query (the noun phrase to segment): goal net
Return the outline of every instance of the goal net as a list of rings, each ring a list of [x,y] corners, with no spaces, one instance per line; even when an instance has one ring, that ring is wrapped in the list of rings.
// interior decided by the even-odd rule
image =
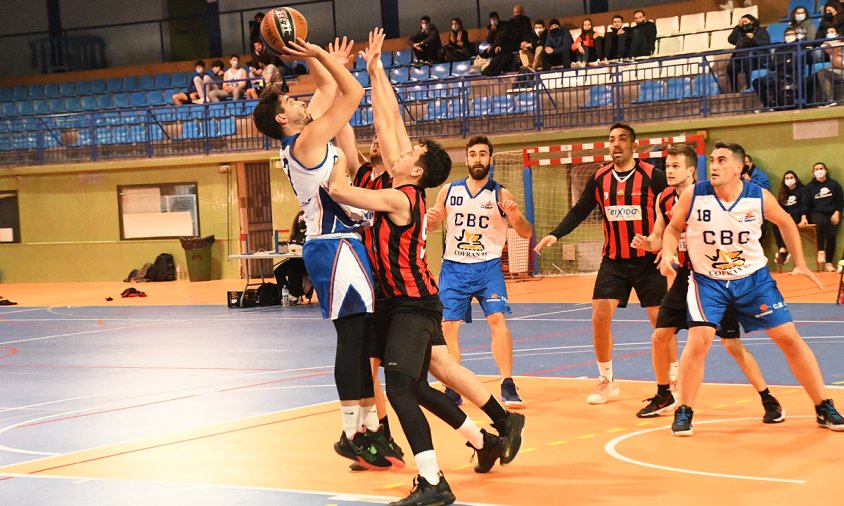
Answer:
[[[509,231],[506,258],[501,258],[505,275],[548,275],[571,274],[597,271],[602,258],[603,236],[602,218],[599,206],[570,234],[559,241],[555,247],[544,249],[541,256],[532,251],[537,239],[550,233],[578,200],[588,181],[599,168],[611,162],[608,152],[608,142],[601,142],[553,146],[531,147],[518,151],[503,152],[494,154],[494,179],[509,189],[518,200],[523,213],[534,225],[534,236],[530,239],[520,238],[513,230]],[[698,154],[698,166],[699,178],[705,178],[704,140],[701,135],[645,139],[638,139],[638,148],[635,156],[659,167],[663,167],[664,149],[670,144],[687,143],[693,146]]]

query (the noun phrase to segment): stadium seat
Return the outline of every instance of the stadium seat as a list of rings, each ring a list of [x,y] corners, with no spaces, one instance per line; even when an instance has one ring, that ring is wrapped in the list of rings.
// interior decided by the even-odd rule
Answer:
[[[613,104],[613,89],[611,85],[601,85],[599,86],[592,86],[589,90],[589,98],[585,106],[589,108],[598,107],[605,107]]]
[[[177,108],[176,117],[179,121],[188,121],[204,117],[205,111],[205,106],[201,105],[185,105]]]
[[[106,91],[109,93],[118,93],[122,91],[122,82],[120,78],[111,78],[106,81]]]
[[[210,126],[209,136],[213,137],[221,137],[233,135],[236,133],[236,124],[234,118],[224,118],[222,119],[215,119],[209,120]]]
[[[154,90],[145,92],[146,102],[147,105],[163,105],[167,103],[167,99],[166,99],[162,90]]]
[[[710,34],[709,50],[713,51],[720,50],[730,50],[736,47],[727,40],[733,29],[727,29],[725,30],[715,31]]]
[[[720,88],[716,79],[711,73],[696,75],[693,81],[692,97],[715,96],[720,93]]]
[[[683,53],[699,53],[706,52],[709,48],[709,42],[710,34],[706,32],[689,34],[683,36]]]
[[[680,20],[680,29],[678,33],[685,34],[701,32],[705,30],[705,14],[702,12],[698,13],[681,15]]]
[[[407,66],[411,64],[413,56],[411,49],[405,49],[393,52],[393,61],[394,65],[399,66]]]
[[[410,67],[410,81],[427,81],[430,77],[430,65],[420,65],[418,66]]]
[[[372,107],[359,107],[356,111],[352,117],[350,123],[354,127],[356,127],[372,125],[373,121],[372,114]]]
[[[55,98],[60,96],[59,91],[59,87],[58,83],[49,83],[44,86],[44,92],[46,98]]]
[[[659,18],[655,19],[655,24],[657,33],[657,37],[665,37],[675,35],[679,33],[679,16],[671,16],[673,17]]]
[[[102,79],[95,79],[90,82],[90,93],[99,95],[100,94],[106,93],[107,89],[106,88],[106,81]]]
[[[120,108],[128,108],[130,105],[129,93],[118,93],[113,95],[113,102],[115,107]]]
[[[50,113],[48,101],[44,100],[33,100],[33,110],[34,114],[41,115],[46,115]]]
[[[453,99],[434,99],[436,100],[429,101],[427,107],[424,119],[429,121],[455,119],[461,117],[460,101]]]
[[[569,30],[573,40],[576,40],[581,35],[582,29],[580,28],[574,28]]]
[[[32,103],[27,100],[21,100],[15,103],[17,107],[17,114],[22,116],[29,115],[33,113]]]
[[[45,88],[43,84],[31,84],[28,88],[28,94],[29,98],[34,99],[39,99],[45,97]]]
[[[65,112],[64,99],[60,98],[55,98],[47,100],[48,106],[51,113],[56,114],[60,114]]]
[[[64,107],[66,112],[78,112],[83,110],[81,99],[80,97],[66,97],[64,100]]]
[[[531,92],[525,92],[523,93],[517,93],[514,99],[514,113],[537,113],[537,98],[535,93]]]
[[[366,69],[366,62],[364,58],[360,55],[359,54],[355,60],[355,62],[354,66],[352,70],[355,71],[365,71]]]
[[[732,26],[738,25],[738,21],[743,15],[749,14],[759,19],[758,9],[758,5],[753,5],[748,7],[738,7],[732,10]],[[808,10],[811,10],[811,7],[807,7]],[[810,0],[806,2],[810,4]]]
[[[831,62],[827,61],[828,62],[817,62],[812,64],[811,67],[806,70],[806,73],[810,75],[814,74],[820,71],[831,67]]]
[[[114,107],[113,96],[105,93],[104,95],[99,95],[96,97],[97,103],[97,109],[110,109]]]
[[[145,91],[152,90],[156,88],[156,84],[155,79],[152,75],[141,75],[138,79],[138,85],[139,89]]]
[[[370,76],[366,70],[360,70],[352,72],[357,81],[365,88],[370,86]]]
[[[718,10],[716,11],[710,11],[706,13],[704,30],[708,31],[712,31],[730,28],[734,25],[731,24],[731,12],[728,10]]]
[[[393,61],[393,57],[392,52],[386,51],[381,53],[380,58],[381,62],[385,69],[390,69],[394,67]]]
[[[451,76],[451,63],[438,63],[431,66],[430,74],[432,79],[445,79]]]
[[[424,84],[415,84],[417,85],[410,86],[403,89],[400,94],[401,101],[408,102],[426,100],[428,97],[428,85]]]
[[[91,139],[91,131],[89,128],[79,129],[76,141],[73,145],[78,146],[89,146],[92,144]]]
[[[170,75],[170,86],[181,89],[186,89],[189,81],[195,73],[177,72]]]
[[[784,33],[787,27],[788,23],[772,23],[768,25],[767,29],[769,33],[771,43],[784,42]]]
[[[13,100],[13,88],[4,87],[0,89],[0,102],[5,102]]]
[[[0,134],[0,151],[9,151],[14,150],[13,142],[11,134],[7,134],[3,133],[5,134]]]
[[[154,76],[154,82],[155,88],[159,89],[163,89],[171,87],[171,78],[170,74],[162,73],[163,74],[158,74]]]
[[[96,143],[99,145],[115,144],[116,142],[114,135],[114,129],[120,127],[99,127],[95,129],[95,135]]]
[[[390,82],[397,84],[401,84],[406,83],[410,81],[409,67],[397,67],[390,70]]]
[[[658,39],[658,47],[655,56],[661,57],[668,56],[672,56],[683,52],[683,36],[677,36],[673,37],[667,37]]]
[[[75,83],[71,82],[64,82],[59,85],[59,96],[64,97],[69,97],[75,95]]]
[[[669,79],[666,84],[667,86],[667,91],[665,97],[668,100],[673,100],[684,99],[692,97],[692,82],[691,78],[685,77]]]
[[[660,101],[665,99],[665,83],[661,80],[651,80],[642,82],[639,86],[639,93],[637,99],[632,102],[636,103],[648,103]]]
[[[121,78],[121,90],[125,92],[130,92],[135,91],[139,89],[139,81],[137,76],[129,76]]]
[[[90,81],[78,81],[74,83],[74,90],[73,94],[78,96],[87,95],[91,94],[91,85]]]
[[[430,99],[454,98],[459,96],[463,91],[464,82],[460,81],[452,81],[454,82],[442,83],[437,83],[431,84],[428,88],[428,95]]]
[[[182,138],[187,139],[198,139],[203,137],[200,121],[191,121],[182,123]]]
[[[28,93],[28,87],[24,85],[19,85],[14,87],[13,92],[13,96],[14,100],[26,100],[29,98]]]
[[[515,104],[512,95],[502,95],[490,97],[485,96],[473,98],[470,105],[469,117],[475,117],[490,116],[512,114],[515,110]]]
[[[7,117],[12,117],[17,115],[17,108],[15,102],[4,102],[2,105],[2,116]]]
[[[454,62],[452,64],[451,72],[450,77],[461,78],[467,75],[471,69],[473,62],[472,60],[464,60],[466,61]]]
[[[98,110],[97,97],[93,95],[87,95],[82,97],[81,98],[81,105],[83,110],[89,111]]]
[[[227,110],[228,102],[220,102],[218,103],[211,103],[207,105],[208,116],[212,118],[221,118],[226,117],[231,115],[231,111]]]
[[[146,96],[144,92],[134,92],[129,94],[130,105],[133,107],[142,107],[146,105]]]

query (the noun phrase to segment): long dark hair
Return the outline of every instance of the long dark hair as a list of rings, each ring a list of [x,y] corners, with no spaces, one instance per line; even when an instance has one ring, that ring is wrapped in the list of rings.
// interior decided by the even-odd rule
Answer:
[[[300,225],[299,218],[303,216],[304,212],[300,210],[294,218],[290,230],[290,243],[299,244],[304,244],[305,236],[306,226]]]
[[[778,195],[778,201],[780,204],[784,204],[786,200],[786,193],[788,189],[784,181],[786,176],[790,174],[795,178],[796,182],[795,189],[800,188],[804,186],[801,180],[797,174],[792,170],[787,170],[783,175],[780,188]]]

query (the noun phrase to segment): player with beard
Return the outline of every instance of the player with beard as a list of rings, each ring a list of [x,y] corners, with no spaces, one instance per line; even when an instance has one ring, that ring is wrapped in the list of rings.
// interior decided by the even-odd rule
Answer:
[[[461,322],[471,323],[471,301],[474,297],[480,304],[491,330],[493,355],[501,375],[501,399],[507,407],[522,407],[523,403],[512,377],[512,337],[503,314],[510,311],[500,258],[507,239],[507,228],[512,227],[521,237],[531,238],[533,225],[524,218],[512,193],[489,177],[493,146],[486,136],[477,136],[470,139],[466,148],[469,177],[452,183],[440,190],[436,203],[427,213],[430,230],[437,229],[442,221],[446,217],[446,243],[439,280],[440,298],[443,304],[443,332],[450,352],[458,363],[461,358],[458,336]],[[462,401],[458,393],[448,389],[446,393],[458,403]]]

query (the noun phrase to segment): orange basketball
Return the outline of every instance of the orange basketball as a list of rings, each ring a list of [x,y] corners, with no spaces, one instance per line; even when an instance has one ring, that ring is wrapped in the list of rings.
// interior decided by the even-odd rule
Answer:
[[[295,42],[296,38],[307,39],[308,29],[307,19],[296,9],[288,7],[273,8],[267,12],[261,23],[260,29],[260,33],[266,45],[278,53],[284,53],[288,42]]]

